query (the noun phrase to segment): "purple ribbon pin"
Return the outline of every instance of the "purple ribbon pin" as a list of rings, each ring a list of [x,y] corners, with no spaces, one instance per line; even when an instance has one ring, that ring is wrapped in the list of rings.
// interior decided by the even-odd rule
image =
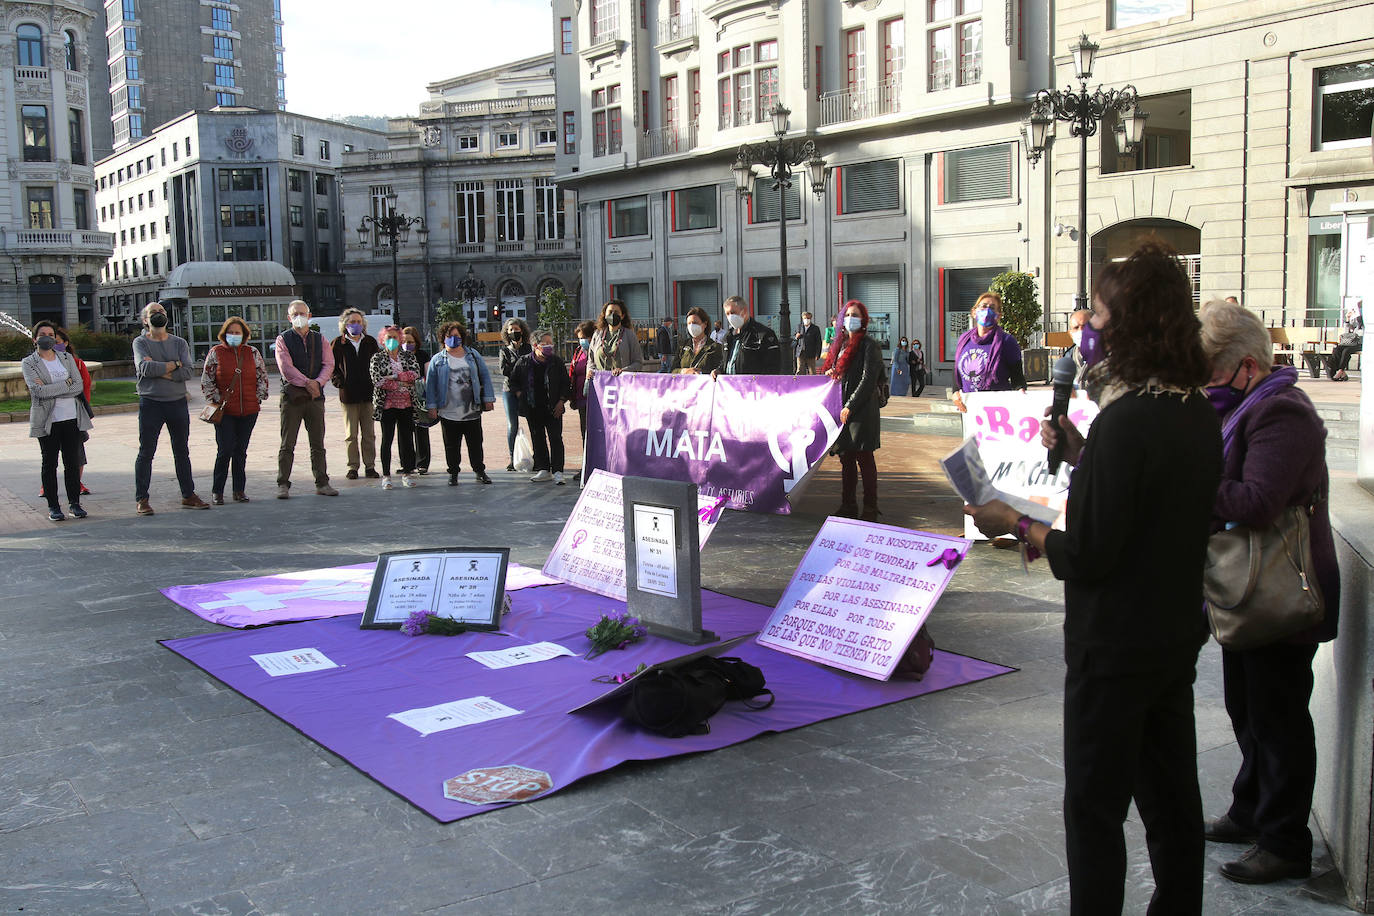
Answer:
[[[928,562],[926,566],[931,567],[943,563],[949,569],[954,569],[961,561],[963,557],[959,550],[952,548],[948,548]]]

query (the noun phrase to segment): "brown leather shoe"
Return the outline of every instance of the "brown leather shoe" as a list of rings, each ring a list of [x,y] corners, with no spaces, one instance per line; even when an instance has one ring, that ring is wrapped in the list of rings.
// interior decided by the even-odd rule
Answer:
[[[222,493],[213,493],[212,496],[212,501],[214,505],[220,506],[224,505],[224,497]]]
[[[182,499],[181,504],[182,508],[189,509],[208,509],[211,507],[196,494],[194,493],[189,496]]]
[[[1244,829],[1230,818],[1228,814],[1224,814],[1204,823],[1204,836],[1207,841],[1216,843],[1239,844],[1251,845],[1257,842],[1259,837],[1256,831]]]
[[[249,496],[248,498],[244,492],[233,492],[233,502],[245,503],[250,501]]]
[[[1221,875],[1235,882],[1249,884],[1265,884],[1289,878],[1306,878],[1310,876],[1311,866],[1310,859],[1294,860],[1284,859],[1254,844],[1237,860],[1223,864],[1220,868]]]
[[[136,514],[139,516],[151,516],[155,514],[149,502],[149,498],[145,497],[136,500]]]

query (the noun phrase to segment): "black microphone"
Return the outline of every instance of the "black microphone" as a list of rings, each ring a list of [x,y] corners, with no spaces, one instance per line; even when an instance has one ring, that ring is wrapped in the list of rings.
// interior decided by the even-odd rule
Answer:
[[[1050,474],[1057,474],[1061,463],[1065,445],[1065,434],[1058,422],[1059,418],[1067,415],[1069,403],[1072,396],[1077,368],[1072,356],[1063,356],[1055,362],[1052,374],[1053,392],[1049,422],[1057,433],[1056,445],[1048,450],[1047,466]]]

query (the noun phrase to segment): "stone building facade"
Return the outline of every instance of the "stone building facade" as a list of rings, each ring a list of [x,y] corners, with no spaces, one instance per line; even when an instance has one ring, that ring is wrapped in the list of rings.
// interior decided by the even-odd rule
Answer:
[[[97,226],[88,84],[86,74],[92,16],[85,3],[72,0],[41,2],[0,2],[0,121],[0,146],[6,153],[7,180],[0,189],[0,250],[9,262],[0,267],[0,310],[26,325],[43,318],[69,327],[93,323],[95,284],[112,247],[112,237]]]

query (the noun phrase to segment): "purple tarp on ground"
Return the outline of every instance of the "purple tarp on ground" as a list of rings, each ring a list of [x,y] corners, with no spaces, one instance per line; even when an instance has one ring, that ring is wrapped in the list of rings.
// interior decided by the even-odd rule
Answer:
[[[580,653],[588,647],[583,632],[601,614],[621,611],[625,604],[564,585],[517,591],[501,632],[445,637],[408,637],[396,631],[359,630],[357,618],[335,618],[164,641],[164,645],[268,710],[439,820],[452,821],[500,806],[477,807],[444,798],[442,781],[476,767],[518,765],[550,773],[554,791],[629,760],[647,760],[724,747],[770,731],[788,730],[826,719],[1006,673],[1015,669],[940,651],[925,680],[880,682],[822,667],[761,647],[751,639],[729,651],[761,668],[777,698],[772,708],[754,713],[733,702],[711,719],[710,734],[668,739],[636,729],[621,719],[617,702],[571,716],[567,711],[611,688],[591,678],[686,654],[691,648],[654,637],[589,661],[574,657],[491,671],[464,657],[468,651],[497,649],[548,640]],[[488,696],[524,714],[423,736],[387,715],[474,696]],[[770,608],[703,590],[703,624],[723,639],[756,631],[768,619]],[[249,656],[303,648],[316,648],[341,668],[275,677],[268,676]]]
[[[172,586],[160,590],[168,599],[205,620],[230,627],[243,628],[286,622],[360,614],[365,610],[374,573],[375,560],[364,563],[198,585]],[[536,569],[510,562],[507,573],[506,591],[559,583]]]

